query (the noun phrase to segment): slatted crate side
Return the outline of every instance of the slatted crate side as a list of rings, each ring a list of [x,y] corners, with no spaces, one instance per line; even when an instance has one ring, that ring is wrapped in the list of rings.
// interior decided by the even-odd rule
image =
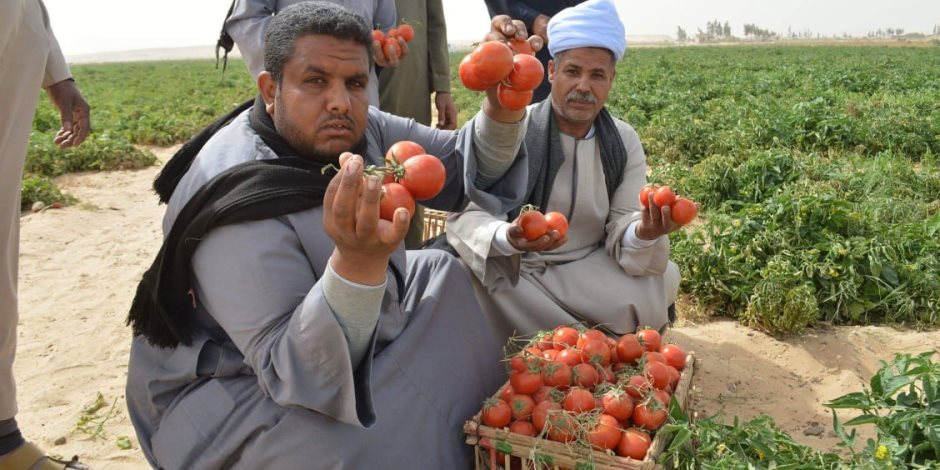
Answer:
[[[449,214],[448,212],[429,209],[425,208],[424,210],[422,238],[422,242],[437,236],[446,231],[446,221]]]
[[[467,444],[475,446],[476,470],[485,470],[491,467],[491,462],[496,462],[496,451],[506,454],[505,462],[500,462],[508,469],[509,455],[522,459],[523,469],[537,468],[541,469],[576,468],[583,468],[585,461],[583,448],[578,452],[569,445],[545,439],[530,437],[483,425],[480,411],[463,425]],[[656,461],[672,437],[664,432],[658,432],[653,440],[646,458],[641,461],[591,450],[591,463],[596,470],[658,470],[662,468]],[[694,356],[688,353],[686,367],[681,373],[680,379],[674,394],[682,409],[687,410],[690,397],[691,383],[695,369]],[[550,459],[551,465],[536,466],[533,458],[540,459],[544,462],[546,457]]]

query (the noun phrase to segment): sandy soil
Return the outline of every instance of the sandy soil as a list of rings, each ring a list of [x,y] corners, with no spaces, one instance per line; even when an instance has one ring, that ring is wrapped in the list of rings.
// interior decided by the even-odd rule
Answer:
[[[58,180],[62,188],[82,201],[77,206],[23,215],[22,222],[19,346],[16,372],[21,412],[17,417],[26,436],[44,446],[50,453],[66,456],[78,454],[96,469],[146,468],[123,400],[130,334],[124,320],[138,280],[159,247],[162,213],[150,188],[158,167],[143,170],[71,175]],[[919,333],[882,327],[817,328],[795,338],[779,340],[725,320],[700,324],[685,324],[671,331],[668,336],[696,353],[699,361],[694,384],[693,407],[701,414],[722,413],[749,417],[766,412],[798,440],[818,448],[832,448],[836,439],[829,433],[831,417],[821,404],[842,394],[860,389],[882,361],[899,351],[918,352],[940,344],[940,332]],[[100,392],[104,406],[93,412],[87,410],[94,405]],[[164,160],[174,149],[153,149]],[[132,448],[122,450],[117,443],[128,437]],[[79,424],[85,418],[84,432]]]

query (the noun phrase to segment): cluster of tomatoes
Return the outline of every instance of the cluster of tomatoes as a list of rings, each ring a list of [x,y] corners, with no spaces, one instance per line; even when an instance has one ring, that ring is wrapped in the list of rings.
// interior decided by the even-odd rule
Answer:
[[[544,214],[535,209],[527,209],[525,206],[518,220],[518,224],[523,229],[523,237],[527,240],[532,241],[537,239],[546,234],[550,229],[558,232],[560,236],[566,236],[568,229],[568,221],[564,214],[556,211],[552,211]]]
[[[544,66],[534,57],[534,52],[527,40],[515,38],[506,43],[495,41],[483,42],[462,60],[459,67],[459,77],[466,88],[476,91],[484,91],[498,84],[497,97],[501,105],[506,109],[517,110],[525,108],[532,100],[533,90],[540,85],[544,77]]]
[[[579,442],[600,450],[639,460],[644,459],[651,444],[651,433],[660,428],[667,420],[667,407],[687,361],[686,353],[676,344],[664,344],[657,330],[646,329],[614,339],[595,329],[580,330],[570,327],[559,327],[553,331],[538,335],[520,352],[510,357],[510,379],[495,396],[485,402],[481,415],[483,424],[496,428],[508,427],[510,432],[566,443]]]
[[[413,27],[408,24],[402,24],[395,28],[391,28],[386,34],[378,29],[372,30],[372,35],[373,41],[377,41],[382,45],[382,49],[387,61],[392,57],[400,58],[402,54],[402,50],[397,38],[400,37],[407,43],[412,41],[415,33]]]
[[[698,211],[697,207],[693,201],[683,197],[677,197],[674,191],[667,185],[660,186],[654,185],[646,185],[642,189],[639,195],[640,203],[645,207],[649,207],[649,195],[653,193],[653,202],[658,207],[670,206],[671,210],[671,217],[673,221],[681,225],[685,225],[691,222],[696,218]]]
[[[446,171],[442,162],[436,157],[426,154],[423,146],[411,141],[400,141],[389,148],[386,154],[386,164],[382,167],[370,167],[365,170],[367,174],[383,174],[383,192],[380,202],[380,218],[391,221],[395,210],[400,207],[406,208],[413,217],[416,201],[431,199],[441,191],[445,183]]]

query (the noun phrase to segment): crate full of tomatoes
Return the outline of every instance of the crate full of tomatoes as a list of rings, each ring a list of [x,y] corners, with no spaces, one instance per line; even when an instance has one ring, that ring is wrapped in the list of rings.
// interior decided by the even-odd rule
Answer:
[[[610,337],[598,329],[563,326],[537,335],[508,357],[509,381],[485,402],[480,412],[464,424],[468,444],[475,446],[476,468],[544,468],[650,469],[660,468],[655,462],[670,437],[657,431],[666,423],[670,403],[686,409],[694,366],[693,356],[675,344],[664,344],[658,330],[645,329],[618,337]]]

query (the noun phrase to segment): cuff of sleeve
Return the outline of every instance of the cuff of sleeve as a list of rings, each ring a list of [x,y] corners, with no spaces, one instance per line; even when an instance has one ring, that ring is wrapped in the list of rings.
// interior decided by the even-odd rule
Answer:
[[[503,256],[510,256],[521,253],[521,252],[511,245],[508,239],[508,230],[511,225],[512,224],[506,223],[496,229],[493,240],[493,249]]]
[[[329,261],[322,278],[324,295],[329,305],[337,314],[342,316],[342,324],[349,326],[374,326],[374,321],[380,308],[387,284],[387,279],[380,285],[372,286],[356,283],[348,280],[337,274],[333,269]]]
[[[637,227],[639,221],[634,221],[629,225],[622,238],[621,243],[622,247],[637,249],[650,247],[656,243],[659,239],[648,240],[644,240],[637,237],[635,233],[636,225]]]

